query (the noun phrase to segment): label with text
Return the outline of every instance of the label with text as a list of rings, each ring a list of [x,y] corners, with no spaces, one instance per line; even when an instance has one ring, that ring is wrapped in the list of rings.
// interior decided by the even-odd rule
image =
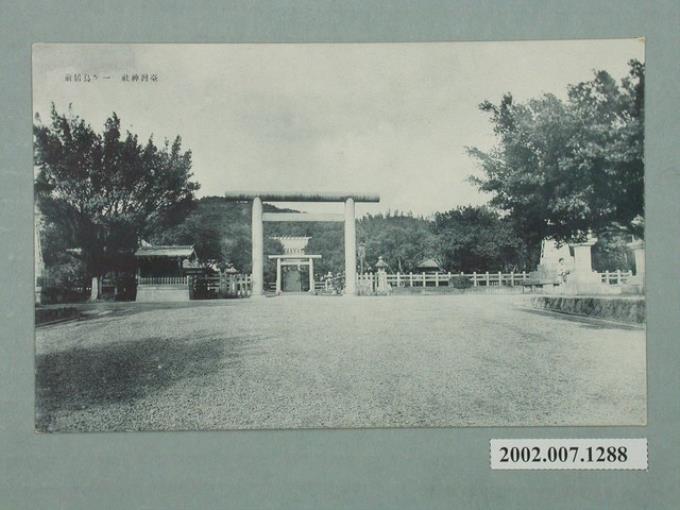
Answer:
[[[579,470],[646,470],[648,465],[647,438],[623,438],[621,439],[491,439],[490,445],[491,469],[498,470],[574,469]]]

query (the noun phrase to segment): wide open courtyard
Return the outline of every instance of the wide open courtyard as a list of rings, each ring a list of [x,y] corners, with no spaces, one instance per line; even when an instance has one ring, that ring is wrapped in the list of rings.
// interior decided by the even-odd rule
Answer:
[[[91,319],[37,328],[36,335],[36,428],[45,431],[163,430],[322,427],[368,427],[558,425],[642,425],[646,422],[645,334],[642,328],[589,321],[527,308],[520,296],[465,295],[355,297],[351,298],[299,296],[190,303],[163,306],[132,304],[98,305]]]

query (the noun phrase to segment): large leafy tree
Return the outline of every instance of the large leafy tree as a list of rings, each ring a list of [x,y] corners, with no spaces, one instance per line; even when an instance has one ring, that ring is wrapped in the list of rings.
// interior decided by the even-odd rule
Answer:
[[[614,226],[642,236],[641,220],[644,212],[643,187],[643,172],[644,66],[636,61],[630,61],[628,76],[618,84],[606,71],[598,71],[592,80],[569,87],[566,102],[550,94],[522,103],[516,102],[510,94],[505,95],[497,106],[487,100],[479,106],[482,111],[489,113],[498,142],[490,152],[471,147],[468,152],[480,162],[484,176],[473,179],[481,190],[492,194],[491,205],[507,212],[517,232],[536,256],[542,239],[549,237],[561,242],[582,239],[591,230],[597,234],[609,230]]]
[[[444,267],[452,271],[508,271],[525,269],[525,255],[523,243],[519,240],[507,218],[503,218],[495,211],[485,206],[477,207],[467,206],[436,214],[434,220],[439,250]]]
[[[191,180],[191,151],[183,151],[180,137],[157,148],[152,138],[142,145],[137,136],[129,132],[122,136],[120,120],[115,113],[106,120],[102,134],[95,132],[85,120],[71,113],[59,114],[53,104],[49,123],[43,124],[38,116],[34,125],[34,163],[38,171],[35,184],[36,199],[47,224],[58,229],[73,248],[78,248],[88,276],[95,276],[129,265],[139,240],[182,220],[191,206],[194,191],[200,186]]]

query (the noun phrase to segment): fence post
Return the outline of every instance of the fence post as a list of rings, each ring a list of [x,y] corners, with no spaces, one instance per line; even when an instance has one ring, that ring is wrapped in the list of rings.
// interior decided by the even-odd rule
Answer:
[[[617,269],[616,274],[617,272],[616,280],[616,284],[619,285],[621,284],[621,270],[619,269]]]
[[[477,279],[477,274],[475,270],[473,273],[473,286],[476,287],[478,286]]]
[[[489,271],[485,272],[485,276],[486,284],[487,288],[490,284],[490,282]]]
[[[526,281],[526,272],[524,271],[522,271],[522,282],[523,286]]]
[[[410,287],[413,287],[413,276],[412,272],[409,273]]]
[[[502,287],[502,274],[499,270],[498,275],[498,286],[501,287]]]
[[[423,287],[426,287],[426,274],[424,271],[422,274]]]
[[[510,286],[513,287],[514,287],[514,269],[510,274]]]
[[[607,271],[606,269],[604,277],[605,278],[605,282],[608,286],[610,283],[610,277],[608,269]]]
[[[400,272],[397,272],[396,284],[398,288],[401,287],[401,281]]]
[[[435,273],[435,287],[439,287],[439,272]]]

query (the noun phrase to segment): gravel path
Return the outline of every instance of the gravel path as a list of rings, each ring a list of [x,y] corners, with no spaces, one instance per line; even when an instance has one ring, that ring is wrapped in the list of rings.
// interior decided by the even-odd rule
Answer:
[[[321,427],[569,425],[642,425],[646,422],[645,337],[643,329],[598,323],[522,308],[518,296],[442,295],[347,298],[299,296],[186,304],[162,307],[138,306],[112,307],[93,319],[38,328],[36,336],[36,429],[46,431],[156,430]]]

